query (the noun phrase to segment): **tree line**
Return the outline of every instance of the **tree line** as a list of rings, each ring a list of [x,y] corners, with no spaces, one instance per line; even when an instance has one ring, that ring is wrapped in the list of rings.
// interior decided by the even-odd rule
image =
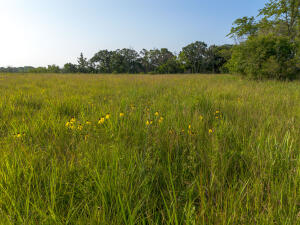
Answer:
[[[260,9],[256,17],[252,16],[239,18],[235,20],[228,36],[235,40],[235,45],[209,46],[200,40],[183,47],[179,54],[175,54],[166,48],[137,51],[129,48],[118,49],[114,51],[106,50],[101,50],[89,59],[85,58],[81,52],[76,64],[70,63],[66,63],[63,68],[53,65],[46,67],[40,67],[0,68],[0,72],[59,73],[114,73],[145,74],[192,73],[227,73],[238,74],[248,78],[259,79],[270,79],[291,80],[300,77],[300,0],[270,0],[266,3],[264,8]]]
[[[67,63],[61,68],[56,65],[50,65],[47,67],[40,67],[36,68],[32,67],[22,67],[16,68],[10,67],[4,68],[0,68],[0,72],[45,73],[109,73],[148,74],[195,73],[216,73],[229,72],[224,65],[231,57],[231,51],[232,45],[227,45],[215,46],[217,45],[208,46],[205,42],[197,41],[182,48],[181,52],[177,55],[166,48],[148,50],[144,49],[139,52],[133,49],[128,48],[118,49],[113,51],[107,50],[101,50],[89,59],[85,58],[81,52],[76,64],[71,63]]]

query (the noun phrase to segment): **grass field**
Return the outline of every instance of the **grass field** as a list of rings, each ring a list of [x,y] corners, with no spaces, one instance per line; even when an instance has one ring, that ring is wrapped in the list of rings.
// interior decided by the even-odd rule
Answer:
[[[238,77],[226,75],[88,75],[16,75],[2,74],[0,78],[0,224],[151,224],[300,224],[300,82],[283,82],[269,81],[261,82],[242,80]]]

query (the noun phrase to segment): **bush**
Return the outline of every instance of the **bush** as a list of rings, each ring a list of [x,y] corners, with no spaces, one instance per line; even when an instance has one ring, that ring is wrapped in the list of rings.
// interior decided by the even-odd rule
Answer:
[[[250,78],[259,79],[270,79],[289,80],[294,79],[299,71],[299,69],[297,66],[298,60],[296,56],[297,46],[296,44],[292,42],[286,37],[280,37],[272,35],[263,36],[251,37],[246,41],[238,45],[233,48],[232,57],[226,66],[231,73],[237,73],[246,76]]]

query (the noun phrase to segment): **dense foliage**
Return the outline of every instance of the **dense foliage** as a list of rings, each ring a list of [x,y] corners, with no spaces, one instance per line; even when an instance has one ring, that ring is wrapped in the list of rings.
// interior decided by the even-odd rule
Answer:
[[[230,61],[227,65],[230,71],[236,73],[244,75],[254,79],[272,78],[284,80],[285,79],[294,79],[299,69],[297,66],[297,59],[295,58],[296,52],[296,45],[287,38],[285,37],[270,35],[254,37],[250,37],[247,41],[238,45],[233,48],[233,52],[232,57]]]
[[[231,29],[229,36],[235,39],[239,44],[234,47],[232,51],[232,57],[227,64],[229,71],[233,73],[237,73],[251,78],[260,79],[293,79],[299,76],[300,66],[300,50],[299,52],[300,30],[300,0],[270,0],[259,13],[257,22],[254,17],[245,17],[237,19],[234,23],[235,26]]]

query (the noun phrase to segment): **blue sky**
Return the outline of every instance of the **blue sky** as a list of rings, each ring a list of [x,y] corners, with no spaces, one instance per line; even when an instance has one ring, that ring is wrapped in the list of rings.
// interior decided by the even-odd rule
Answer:
[[[223,44],[233,42],[225,36],[230,30],[233,21],[239,17],[257,15],[257,11],[264,6],[267,0],[0,0],[0,25],[1,29],[0,40],[0,66],[23,66],[27,65],[38,66],[46,66],[50,64],[62,65],[67,62],[75,62],[81,51],[88,58],[101,49],[133,48],[137,50],[166,47],[175,52],[179,52],[183,46],[198,40],[211,44]]]

